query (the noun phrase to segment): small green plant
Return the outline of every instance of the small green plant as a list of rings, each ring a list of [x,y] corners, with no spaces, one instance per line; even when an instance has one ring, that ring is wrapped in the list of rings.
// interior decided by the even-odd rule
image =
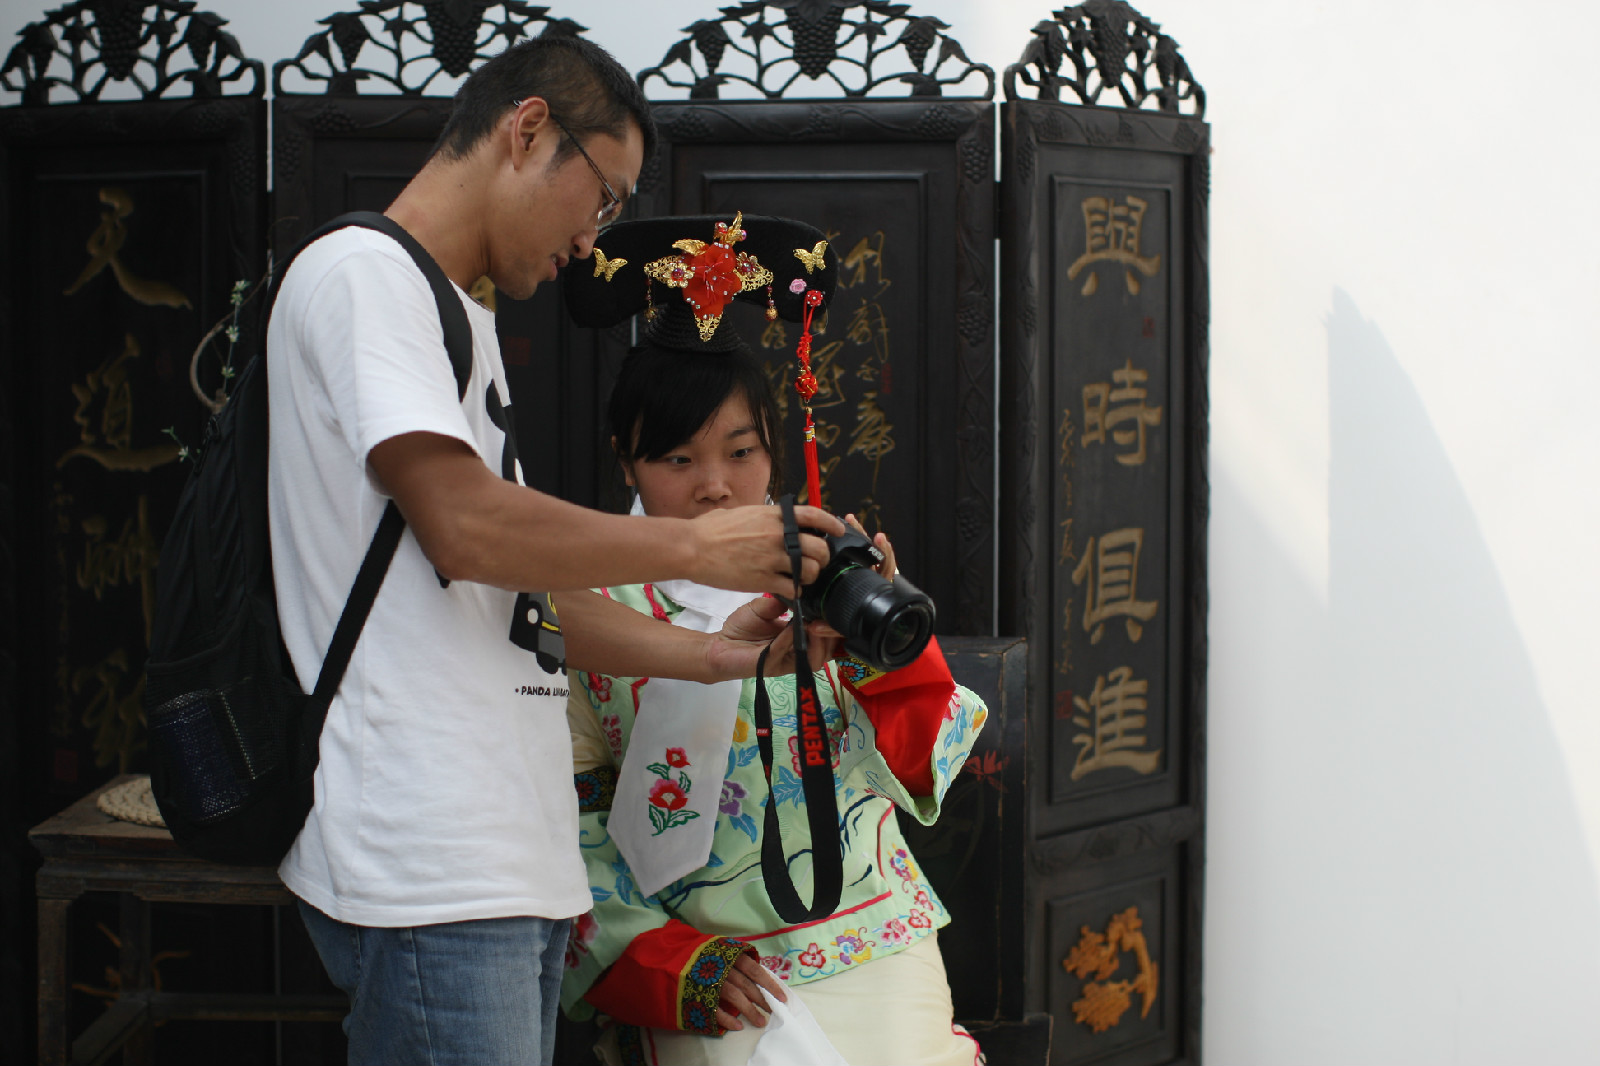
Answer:
[[[192,390],[201,403],[214,414],[219,413],[227,403],[230,389],[239,371],[234,362],[235,349],[240,338],[240,315],[243,308],[272,282],[272,265],[270,259],[264,276],[253,283],[243,279],[235,281],[230,291],[230,311],[202,337],[191,356],[189,378]],[[209,352],[213,354],[220,364],[218,369],[222,382],[212,394],[208,395],[200,384],[200,367]],[[180,462],[195,459],[196,451],[182,441],[174,426],[168,426],[162,432],[178,445]],[[217,354],[213,349],[219,337],[227,338],[226,349]]]

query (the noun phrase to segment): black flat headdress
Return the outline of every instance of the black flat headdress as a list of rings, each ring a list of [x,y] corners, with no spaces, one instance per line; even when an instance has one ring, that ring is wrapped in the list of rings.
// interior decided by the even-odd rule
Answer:
[[[602,328],[646,311],[645,336],[660,347],[685,350],[726,351],[743,346],[735,330],[718,327],[727,301],[738,300],[768,308],[768,317],[797,322],[806,321],[806,293],[818,293],[812,309],[826,307],[837,279],[837,258],[819,229],[785,217],[733,215],[654,218],[617,224],[600,236],[591,260],[574,260],[565,272],[564,285],[568,313],[580,326]]]

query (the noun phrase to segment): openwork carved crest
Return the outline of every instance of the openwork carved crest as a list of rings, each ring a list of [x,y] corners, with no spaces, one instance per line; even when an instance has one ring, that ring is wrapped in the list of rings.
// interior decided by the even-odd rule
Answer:
[[[359,10],[334,14],[318,21],[327,28],[308,36],[296,57],[273,64],[274,93],[297,92],[359,94],[363,83],[379,85],[384,92],[421,97],[442,75],[447,82],[465,75],[479,63],[527,36],[578,36],[588,28],[568,19],[547,17],[548,8],[512,0],[360,0]],[[289,71],[298,76],[303,88],[285,88],[284,79]]]
[[[1205,96],[1203,88],[1195,82],[1175,40],[1161,31],[1159,26],[1123,0],[1090,0],[1055,11],[1053,19],[1039,22],[1019,61],[1006,69],[1004,76],[1006,99],[1019,99],[1017,81],[1037,90],[1038,100],[1059,101],[1064,87],[1084,105],[1096,105],[1103,94],[1114,90],[1123,106],[1132,109],[1153,108],[1164,112],[1204,118]]]
[[[934,17],[911,14],[909,4],[872,0],[752,0],[721,8],[719,19],[697,21],[683,30],[690,35],[671,47],[659,65],[642,71],[637,78],[649,90],[652,77],[671,87],[688,90],[690,100],[718,99],[725,85],[740,96],[778,100],[803,77],[805,91],[823,84],[855,99],[890,87],[907,86],[911,97],[937,97],[963,86],[975,91],[981,82],[983,99],[994,97],[994,70],[969,60],[959,42],[943,33],[948,24]],[[890,66],[895,52],[900,52],[910,69]]]
[[[237,39],[222,29],[228,21],[210,12],[195,11],[196,0],[76,0],[23,27],[0,72],[0,86],[21,94],[23,106],[49,105],[52,89],[63,89],[79,103],[97,102],[109,84],[135,89],[143,100],[158,99],[187,85],[193,97],[220,97],[232,86],[244,90],[237,95],[260,96],[264,88],[264,64],[246,58]],[[249,89],[241,84],[248,77]]]

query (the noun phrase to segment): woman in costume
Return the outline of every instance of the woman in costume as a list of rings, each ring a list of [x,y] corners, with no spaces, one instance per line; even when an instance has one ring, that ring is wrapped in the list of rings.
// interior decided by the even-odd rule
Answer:
[[[784,858],[801,897],[813,890],[793,676],[709,684],[572,672],[569,711],[583,850],[596,906],[574,923],[562,999],[568,1015],[581,1021],[598,1013],[608,1025],[598,1051],[610,1063],[744,1064],[764,1030],[760,987],[777,1000],[794,989],[846,1063],[969,1064],[979,1061],[977,1043],[952,1021],[950,992],[935,934],[950,918],[900,835],[895,809],[930,825],[988,713],[979,698],[954,682],[935,640],[916,659],[886,674],[842,656],[814,674],[831,757],[844,868],[841,898],[829,914],[810,922],[787,923],[771,902],[762,861],[765,806],[776,802]],[[838,263],[816,229],[786,219],[679,219],[624,223],[602,236],[593,274],[580,266],[567,274],[568,309],[583,326],[609,326],[648,306],[650,320],[622,367],[607,411],[613,440],[637,513],[693,518],[711,509],[763,502],[778,493],[778,418],[767,378],[751,353],[720,318],[728,299],[766,304],[767,316],[806,322],[831,294]],[[749,596],[675,581],[605,589],[604,594],[671,624],[714,628]],[[758,745],[756,685],[765,684],[771,717],[770,791]],[[894,554],[880,532],[881,574],[893,578]]]

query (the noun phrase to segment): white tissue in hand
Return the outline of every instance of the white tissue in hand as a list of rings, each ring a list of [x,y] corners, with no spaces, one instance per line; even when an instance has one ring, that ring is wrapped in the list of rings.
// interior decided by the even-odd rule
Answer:
[[[777,1002],[762,989],[769,1012],[768,1023],[748,1062],[748,1066],[848,1066],[846,1060],[838,1053],[796,991],[786,988],[787,1002]]]

